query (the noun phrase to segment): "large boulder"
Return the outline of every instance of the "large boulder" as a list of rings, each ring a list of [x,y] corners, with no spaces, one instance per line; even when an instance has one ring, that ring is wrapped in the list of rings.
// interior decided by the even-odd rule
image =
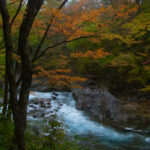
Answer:
[[[99,88],[91,89],[87,87],[83,89],[72,89],[72,92],[76,100],[76,105],[77,109],[82,110],[88,111],[89,112],[95,117],[99,120],[102,121],[120,122],[125,123],[130,122],[131,120],[136,118],[136,116],[132,111],[128,110],[125,109],[122,104],[121,101],[114,97],[108,90],[104,89],[97,89]]]

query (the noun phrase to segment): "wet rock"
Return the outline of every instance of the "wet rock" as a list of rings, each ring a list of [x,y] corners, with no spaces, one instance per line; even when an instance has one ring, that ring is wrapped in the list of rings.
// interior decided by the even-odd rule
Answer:
[[[48,104],[46,105],[51,106],[51,103],[49,102],[46,103]]]
[[[42,108],[46,108],[47,107],[46,102],[45,104],[44,102],[40,104],[41,109]]]
[[[40,103],[38,101],[34,101],[33,104],[38,105]]]
[[[31,103],[37,105],[40,103],[39,99],[35,99],[30,102]]]
[[[50,112],[47,112],[51,114],[55,112],[53,111],[49,111]]]
[[[63,107],[63,103],[62,103],[57,104],[61,107],[62,105]]]
[[[45,101],[41,100],[39,102],[40,105],[44,104],[44,102]]]
[[[30,104],[29,107],[34,109],[35,111],[37,108],[34,104]]]
[[[58,108],[57,108],[52,111],[57,112],[58,112]]]
[[[45,116],[44,112],[37,112],[33,114],[33,118],[40,118]]]
[[[28,114],[32,115],[38,111],[34,109],[33,110],[29,110],[28,113]]]
[[[56,100],[56,96],[52,96],[52,99],[55,100]]]
[[[126,110],[120,103],[120,101],[111,94],[105,89],[99,89],[97,88],[93,89],[86,87],[88,88],[82,89],[72,89],[72,92],[75,97],[76,101],[76,108],[80,110],[84,110],[89,112],[100,121],[108,121],[106,120],[117,122],[128,122],[131,120],[136,118],[136,117],[133,113]]]
[[[54,92],[53,91],[52,95],[57,96],[58,96],[58,94]]]

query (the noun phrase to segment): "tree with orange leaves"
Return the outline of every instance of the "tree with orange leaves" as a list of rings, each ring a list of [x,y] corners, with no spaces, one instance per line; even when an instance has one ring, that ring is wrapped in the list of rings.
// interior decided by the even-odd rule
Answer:
[[[68,0],[64,0],[57,8],[53,8],[42,0],[28,0],[26,5],[26,1],[22,0],[18,1],[11,0],[9,3],[5,0],[0,0],[0,8],[2,19],[3,29],[2,27],[6,53],[6,74],[5,81],[8,81],[4,84],[7,90],[9,84],[10,102],[10,107],[13,113],[13,117],[15,125],[15,135],[17,140],[18,150],[25,150],[24,132],[26,127],[27,107],[30,89],[32,81],[32,77],[34,69],[35,62],[46,54],[49,50],[58,46],[64,44],[80,39],[87,38],[87,39],[92,38],[91,40],[96,41],[101,39],[104,35],[102,31],[105,30],[105,25],[110,24],[114,21],[113,20],[127,16],[136,10],[132,9],[131,11],[125,11],[126,7],[124,7],[120,10],[118,9],[114,9],[112,6],[106,7],[100,4],[97,8],[93,7],[89,7],[89,1],[85,0],[80,0],[73,6],[75,6],[74,10],[68,7],[62,9]],[[101,50],[98,50],[95,52],[88,51],[86,54],[81,54],[82,56],[87,57],[99,58],[108,55],[108,53],[106,53]],[[55,80],[63,79],[60,83],[62,84],[64,79],[68,82],[71,82],[77,80],[82,80],[77,77],[69,78],[65,75],[59,74],[58,76],[54,76]],[[88,23],[94,24],[99,28],[99,32],[90,32],[85,29]],[[50,44],[50,40],[46,39],[52,39],[56,34],[61,35],[59,39],[54,43]],[[9,8],[18,6],[14,13],[9,13]],[[100,22],[101,16],[105,16],[103,15],[108,15],[108,19]],[[21,90],[19,90],[19,100],[17,94],[19,84],[21,86]],[[49,75],[49,72],[42,71],[44,74]],[[60,73],[60,70],[55,72]]]

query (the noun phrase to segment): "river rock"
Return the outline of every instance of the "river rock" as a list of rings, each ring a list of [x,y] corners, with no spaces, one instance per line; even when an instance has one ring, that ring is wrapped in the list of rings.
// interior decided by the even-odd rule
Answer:
[[[35,109],[36,111],[37,107],[35,104],[34,104],[29,104],[29,107]]]
[[[56,96],[52,96],[52,99],[55,100],[56,100]]]
[[[46,105],[51,106],[51,103],[49,102],[46,103],[48,104]]]
[[[91,89],[87,87],[83,89],[72,89],[72,92],[75,97],[76,101],[76,108],[80,110],[84,110],[89,112],[100,121],[108,121],[106,120],[117,122],[127,122],[131,120],[136,117],[134,114],[129,111],[126,111],[120,103],[120,101],[111,94],[108,90],[104,89],[100,89],[96,88],[97,89]]]
[[[52,95],[57,96],[58,96],[58,94],[54,92],[53,91]]]
[[[37,112],[33,114],[33,117],[36,118],[40,118],[45,116],[44,112]]]
[[[40,100],[36,98],[36,99],[29,100],[29,104],[35,104],[35,105],[39,104]]]

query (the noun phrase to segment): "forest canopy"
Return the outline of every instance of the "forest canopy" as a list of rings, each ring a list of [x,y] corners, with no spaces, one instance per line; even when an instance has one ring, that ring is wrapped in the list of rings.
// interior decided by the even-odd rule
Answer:
[[[106,87],[111,93],[120,98],[127,98],[137,94],[136,100],[140,99],[149,99],[150,97],[150,37],[150,0],[61,0],[0,0],[0,88],[0,95],[4,97],[3,108],[3,117],[11,118],[11,113],[13,116],[16,141],[19,150],[25,150],[26,145],[24,137],[27,121],[27,106],[32,83],[38,82],[42,83],[44,79],[44,85],[48,85],[48,90],[55,91],[69,91],[73,88],[77,88],[82,89],[85,82],[92,81],[99,87]]]

